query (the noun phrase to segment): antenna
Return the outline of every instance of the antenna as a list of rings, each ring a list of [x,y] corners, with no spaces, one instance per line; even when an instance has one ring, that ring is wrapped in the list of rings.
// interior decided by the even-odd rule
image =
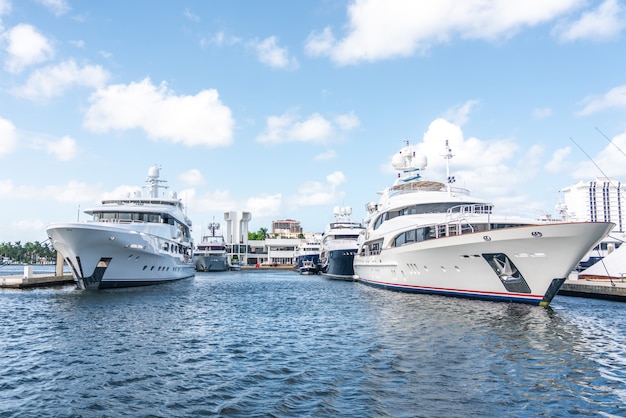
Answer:
[[[626,153],[619,148],[611,139],[596,127],[594,128],[603,136],[607,139],[607,141],[617,148],[625,157],[626,155]]]
[[[450,147],[449,146],[449,142],[447,139],[445,142],[445,154],[442,155],[443,157],[446,161],[446,169],[447,185],[446,187],[449,194],[451,190],[450,184],[455,182],[455,177],[450,175],[450,159],[455,155],[453,155]]]

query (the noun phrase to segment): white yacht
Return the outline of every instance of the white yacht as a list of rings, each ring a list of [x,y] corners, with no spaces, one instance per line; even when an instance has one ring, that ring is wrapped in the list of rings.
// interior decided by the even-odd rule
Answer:
[[[313,235],[308,237],[299,244],[295,252],[295,269],[299,271],[302,274],[319,274],[320,264],[321,240],[318,235]]]
[[[447,184],[421,179],[420,173],[427,165],[426,157],[417,154],[415,148],[408,144],[393,158],[392,165],[399,173],[393,185],[385,189],[378,203],[369,203],[367,207],[369,214],[366,230],[359,239],[359,248],[354,260],[356,279],[367,284],[396,290],[526,303],[547,306],[581,258],[609,233],[614,224],[609,222],[557,222],[529,217],[495,215],[492,204],[484,200],[471,197],[468,190],[452,187],[449,163],[453,156],[446,140]]]
[[[54,223],[48,226],[47,231],[53,245],[69,266],[79,287],[83,289],[99,289],[147,285],[192,277],[195,273],[192,255],[191,222],[185,214],[183,204],[174,191],[167,197],[159,197],[159,190],[168,187],[161,184],[167,181],[159,179],[160,167],[154,166],[149,169],[147,181],[148,197],[143,197],[139,190],[127,198],[103,200],[100,206],[84,211],[93,218],[85,222]]]
[[[208,225],[209,234],[202,237],[201,241],[197,246],[193,253],[196,271],[203,272],[225,271],[229,269],[228,256],[226,250],[226,245],[223,234],[220,231],[220,224],[214,222]]]
[[[335,207],[333,211],[335,221],[331,222],[327,225],[322,238],[320,259],[321,267],[321,274],[327,278],[352,281],[354,277],[353,259],[358,247],[358,239],[361,232],[365,230],[362,223],[351,220],[352,207]]]

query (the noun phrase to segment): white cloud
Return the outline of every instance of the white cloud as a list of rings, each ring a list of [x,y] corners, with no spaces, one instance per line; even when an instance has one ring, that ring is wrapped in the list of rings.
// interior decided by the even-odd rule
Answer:
[[[238,207],[237,203],[230,195],[230,191],[218,189],[214,191],[206,193],[200,196],[196,196],[195,192],[187,194],[186,199],[183,200],[188,207],[191,208],[198,213],[223,212],[224,208],[234,207]]]
[[[455,106],[447,110],[444,114],[443,118],[450,121],[456,125],[463,126],[469,119],[469,114],[475,106],[476,106],[481,102],[477,99],[473,99],[467,101],[464,103]]]
[[[209,45],[214,45],[220,47],[225,45],[229,46],[237,44],[243,42],[240,38],[233,36],[228,35],[222,31],[221,31],[208,38],[202,38],[200,41],[200,46],[204,48]]]
[[[626,133],[622,133],[612,138],[611,143],[607,143],[604,149],[594,156],[592,162],[588,159],[578,164],[577,168],[571,171],[571,176],[575,179],[593,179],[597,177],[607,176],[612,177],[626,176],[626,157],[623,152],[626,152]]]
[[[552,109],[550,108],[537,108],[533,110],[532,114],[532,118],[535,119],[544,119],[550,117],[552,114]]]
[[[199,16],[190,11],[187,7],[183,10],[183,14],[189,21],[196,22],[200,21],[200,20]]]
[[[335,122],[339,129],[344,130],[352,130],[360,125],[360,121],[358,117],[353,113],[355,112],[351,112],[343,115],[339,115],[334,118]]]
[[[83,202],[96,202],[101,197],[101,193],[97,191],[99,189],[91,185],[76,181],[70,181],[69,183],[63,186],[48,186],[43,189],[43,191],[35,190],[37,197],[63,202],[72,202],[76,203]]]
[[[12,8],[10,0],[0,0],[0,17],[2,16],[10,13]],[[0,22],[0,30],[2,29],[1,20]]]
[[[28,219],[26,220],[17,220],[12,222],[12,226],[16,229],[22,231],[35,231],[39,232],[45,230],[46,224],[40,219]]]
[[[329,150],[325,152],[320,154],[319,154],[314,157],[314,160],[319,161],[323,161],[330,160],[336,158],[336,154],[335,150]]]
[[[46,147],[47,152],[54,155],[58,159],[62,161],[68,161],[73,159],[77,156],[78,152],[76,141],[72,138],[68,136],[64,136],[61,140],[54,142],[49,143]]]
[[[344,196],[343,192],[337,190],[338,186],[346,181],[345,175],[341,171],[336,171],[326,176],[326,183],[314,181],[309,181],[301,184],[298,188],[297,194],[287,199],[292,210],[304,207],[327,205],[333,204],[333,202],[342,201]]]
[[[255,218],[269,217],[279,215],[282,203],[282,194],[278,193],[273,195],[263,194],[249,198],[246,202],[245,207],[245,211],[251,212]]]
[[[278,44],[278,40],[274,35],[261,41],[253,41],[252,44],[255,49],[260,62],[273,68],[290,69],[296,69],[299,65],[296,59],[292,57],[290,57],[287,48],[280,47]]]
[[[36,0],[40,3],[47,8],[54,14],[57,16],[60,16],[72,10],[68,3],[64,0]]]
[[[308,37],[305,48],[308,54],[315,56],[328,56],[339,65],[354,64],[361,61],[374,61],[401,56],[409,56],[418,51],[426,51],[436,44],[445,43],[456,37],[463,39],[475,39],[498,42],[511,37],[523,28],[549,22],[581,6],[581,0],[535,0],[515,3],[508,0],[497,0],[489,2],[482,0],[468,0],[460,2],[455,0],[442,0],[434,2],[409,0],[361,0],[352,2],[348,8],[347,32],[344,38],[337,40],[331,29],[327,27],[320,33],[314,32]]]
[[[179,175],[179,179],[184,183],[190,185],[200,185],[205,183],[205,179],[201,173],[198,169],[191,169],[185,172],[184,172]]]
[[[572,23],[565,23],[557,25],[553,32],[562,42],[569,42],[584,39],[588,39],[601,41],[617,37],[622,30],[626,25],[626,17],[624,9],[618,0],[605,0],[597,9],[585,12],[581,15],[580,19]]]
[[[329,184],[334,187],[338,186],[346,180],[345,176],[342,172],[338,171],[335,171],[327,176],[326,179]]]
[[[221,102],[217,91],[213,89],[201,91],[193,96],[178,96],[167,87],[167,83],[163,82],[158,87],[153,85],[148,78],[138,83],[111,85],[92,94],[90,98],[91,105],[87,111],[83,124],[87,129],[97,132],[105,133],[111,130],[125,130],[137,128],[143,129],[151,139],[168,141],[193,146],[203,145],[209,147],[226,146],[232,142],[234,120],[230,109]]]
[[[611,108],[626,108],[626,85],[622,85],[612,89],[603,95],[589,96],[583,99],[582,103],[585,105],[583,109],[576,114],[587,115]]]
[[[0,117],[0,158],[11,153],[17,146],[18,142],[17,132],[16,128],[11,121]]]
[[[563,172],[569,170],[570,163],[567,161],[567,157],[571,154],[572,148],[568,147],[558,149],[554,152],[551,160],[545,165],[545,169],[550,172],[558,173],[559,172]]]
[[[92,88],[100,88],[104,86],[111,75],[100,66],[86,65],[82,67],[78,66],[75,61],[71,60],[56,65],[44,67],[33,72],[28,79],[24,86],[11,90],[14,95],[36,101],[46,100],[62,95],[65,91],[73,86],[82,86]]]
[[[37,64],[52,58],[54,51],[50,42],[31,25],[25,24],[18,24],[3,34],[1,39],[6,45],[6,51],[8,56],[5,62],[5,68],[8,72],[15,73],[19,73],[26,67],[33,64]]]
[[[301,119],[300,116],[291,111],[279,116],[272,116],[268,117],[265,129],[263,133],[257,137],[257,141],[263,143],[306,142],[312,142],[323,143],[335,138],[337,129],[344,130],[351,129],[359,124],[358,118],[352,113],[344,115],[339,115],[334,118],[335,124],[318,113],[314,113],[305,119]]]

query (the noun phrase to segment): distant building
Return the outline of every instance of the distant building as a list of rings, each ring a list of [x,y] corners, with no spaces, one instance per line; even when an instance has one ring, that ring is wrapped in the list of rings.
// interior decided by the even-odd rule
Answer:
[[[289,219],[284,220],[280,220],[272,221],[272,232],[271,232],[274,236],[278,236],[288,238],[296,238],[302,233],[302,229],[300,221]]]
[[[565,220],[573,221],[612,222],[616,224],[614,232],[624,232],[624,227],[626,227],[626,198],[624,194],[626,186],[617,180],[610,178],[596,178],[595,181],[584,182],[582,181],[561,190],[563,201],[558,204],[557,208]]]

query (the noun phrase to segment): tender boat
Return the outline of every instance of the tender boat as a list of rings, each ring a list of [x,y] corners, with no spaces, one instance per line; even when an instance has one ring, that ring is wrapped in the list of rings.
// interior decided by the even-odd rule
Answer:
[[[149,285],[192,277],[195,273],[192,255],[193,242],[190,234],[191,222],[186,215],[181,201],[173,191],[166,197],[159,196],[159,190],[168,187],[161,184],[167,181],[159,179],[160,167],[154,166],[149,169],[147,181],[149,193],[145,198],[138,189],[133,196],[119,199],[103,200],[100,206],[83,211],[92,216],[91,220],[84,222],[55,223],[48,226],[47,232],[53,245],[69,266],[80,289],[100,289]]]
[[[193,255],[196,271],[201,272],[227,271],[229,269],[228,256],[226,250],[226,245],[223,234],[220,231],[220,224],[214,222],[208,225],[209,234],[202,237],[201,241],[194,250]]]
[[[305,259],[307,260],[303,260],[299,268],[299,270],[300,274],[307,275],[315,275],[319,273],[319,264],[315,263],[314,260],[310,259]]]
[[[322,237],[320,260],[321,266],[321,274],[327,278],[350,281],[354,280],[354,276],[353,259],[358,247],[358,239],[360,234],[365,228],[362,223],[353,221],[351,218],[352,211],[351,207],[334,207],[333,213],[336,221],[328,223]]]
[[[408,144],[393,158],[392,165],[398,172],[398,177],[392,186],[385,189],[378,203],[369,203],[366,208],[369,212],[366,231],[360,236],[358,252],[354,259],[355,274],[361,283],[395,290],[525,303],[548,306],[563,283],[582,257],[608,234],[614,224],[609,222],[575,222],[553,221],[548,218],[496,215],[493,204],[481,199],[472,198],[466,189],[451,187],[454,179],[450,174],[450,160],[453,156],[446,140],[447,183],[421,179],[420,171],[426,168],[427,160]]]
[[[301,242],[296,249],[295,256],[295,269],[302,274],[319,274],[320,262],[321,242],[318,235],[313,235]]]

